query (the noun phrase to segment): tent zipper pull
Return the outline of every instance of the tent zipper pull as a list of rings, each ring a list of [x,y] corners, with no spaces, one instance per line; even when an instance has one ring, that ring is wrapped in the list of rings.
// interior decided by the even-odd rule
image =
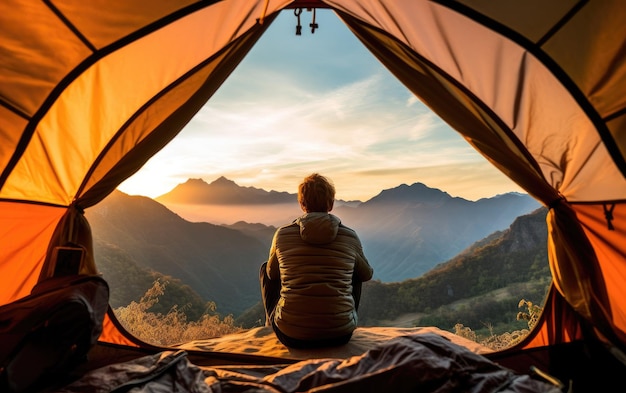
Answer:
[[[294,10],[294,14],[297,18],[296,35],[301,35],[302,25],[301,27],[300,16],[303,10],[300,8],[295,8]]]
[[[319,27],[317,23],[316,22],[316,10],[314,7],[312,10],[312,23],[308,24],[311,28],[311,33],[314,34],[315,30],[315,29]]]
[[[614,218],[613,215],[613,211],[615,207],[614,203],[610,205],[610,209],[608,206],[607,208],[607,204],[603,204],[603,206],[605,217],[607,221],[608,230],[614,230],[614,226],[613,226],[612,222]]]

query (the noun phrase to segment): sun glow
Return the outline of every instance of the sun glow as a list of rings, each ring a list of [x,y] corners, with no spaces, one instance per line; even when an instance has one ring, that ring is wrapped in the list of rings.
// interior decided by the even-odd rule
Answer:
[[[137,173],[118,187],[126,193],[157,197],[190,178],[200,178],[209,183],[223,175],[239,185],[278,191],[294,192],[300,180],[309,173],[318,172],[330,177],[336,184],[338,197],[345,200],[367,200],[384,189],[417,182],[472,200],[520,189],[476,152],[471,146],[424,105],[370,54],[333,14],[321,12],[318,18],[321,28],[315,35],[297,38],[291,32],[292,19],[280,16],[224,84],[173,141],[156,155]]]

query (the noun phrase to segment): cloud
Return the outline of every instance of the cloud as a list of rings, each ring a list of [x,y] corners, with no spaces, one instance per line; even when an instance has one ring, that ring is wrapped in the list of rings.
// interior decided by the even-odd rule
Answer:
[[[318,22],[322,28],[314,34],[295,38],[292,31],[295,21],[287,15],[280,15],[259,42],[223,85],[177,137],[120,188],[156,197],[190,178],[202,178],[209,182],[223,175],[243,186],[252,186],[271,190],[292,192],[303,177],[312,172],[320,172],[334,179],[338,187],[338,198],[367,200],[383,189],[418,182],[469,198],[495,195],[516,188],[410,92],[364,48],[333,14],[318,13]]]
[[[256,105],[228,105],[218,99],[209,102],[171,143],[146,164],[144,176],[160,175],[162,179],[152,178],[156,182],[176,179],[172,187],[189,177],[200,178],[210,181],[223,175],[244,186],[252,186],[281,191],[293,191],[294,186],[308,173],[319,172],[341,179],[348,199],[363,199],[376,194],[383,188],[420,181],[418,168],[451,165],[463,165],[481,159],[466,142],[417,101],[409,106],[401,104],[411,97],[406,89],[394,95],[384,94],[390,87],[386,76],[380,73],[315,95],[291,87],[294,101],[258,99]],[[364,173],[370,174],[367,180],[357,177]],[[384,178],[374,173],[385,173]]]

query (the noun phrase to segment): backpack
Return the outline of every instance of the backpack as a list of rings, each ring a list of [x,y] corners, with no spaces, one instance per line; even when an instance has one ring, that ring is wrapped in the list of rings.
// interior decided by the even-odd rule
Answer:
[[[0,392],[32,392],[44,386],[48,386],[64,380],[74,368],[87,360],[87,354],[97,341],[102,331],[103,319],[108,308],[109,288],[105,280],[99,275],[72,274],[48,278],[37,283],[29,295],[14,302],[0,307]]]

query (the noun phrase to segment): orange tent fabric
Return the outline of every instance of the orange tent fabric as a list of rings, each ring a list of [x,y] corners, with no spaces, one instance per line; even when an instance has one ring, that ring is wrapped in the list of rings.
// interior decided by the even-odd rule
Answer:
[[[99,202],[170,141],[220,86],[282,9],[298,7],[321,7],[333,10],[365,45],[396,77],[454,128],[488,160],[548,208],[550,258],[555,284],[541,325],[521,347],[548,345],[580,337],[579,324],[587,325],[616,350],[623,350],[626,343],[626,286],[622,285],[625,270],[626,200],[626,99],[625,4],[616,0],[592,0],[584,2],[540,2],[442,1],[344,0],[308,1],[270,0],[178,1],[160,0],[67,2],[63,1],[29,2],[9,0],[0,3],[0,281],[0,305],[27,295],[46,265],[51,247],[73,240],[89,247],[91,235],[81,211]],[[133,344],[114,324],[107,323],[101,341]]]

